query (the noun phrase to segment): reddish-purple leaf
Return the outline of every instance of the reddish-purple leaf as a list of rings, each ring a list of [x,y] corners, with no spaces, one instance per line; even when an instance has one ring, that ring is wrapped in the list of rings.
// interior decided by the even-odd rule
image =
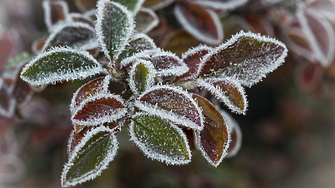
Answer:
[[[85,125],[89,126],[92,125],[96,125],[106,123],[114,122],[126,115],[127,111],[123,101],[119,96],[111,94],[100,94],[90,97],[83,101],[78,108],[74,112],[71,118],[74,124]]]
[[[69,11],[67,3],[64,1],[53,1],[45,0],[47,1],[43,1],[43,6],[45,14],[45,23],[49,30],[51,30],[54,25],[61,21],[65,21],[68,13],[69,13]]]
[[[198,46],[198,47],[188,50],[182,57],[183,62],[188,66],[189,70],[184,74],[180,76],[177,76],[174,82],[179,81],[186,81],[193,80],[197,78],[198,69],[200,68],[199,66],[201,62],[201,58],[205,56],[207,54],[212,50],[214,50],[210,47],[204,46]]]
[[[136,25],[135,30],[140,33],[147,33],[152,30],[152,29],[158,25],[159,21],[158,17],[153,10],[147,8],[143,8],[139,10],[135,17],[135,21]]]
[[[308,91],[312,91],[322,84],[322,80],[324,72],[324,69],[319,64],[315,63],[307,62],[301,63],[298,67],[296,74],[297,80],[300,87]]]
[[[27,100],[29,100],[33,93],[33,91],[29,84],[21,79],[20,77],[20,73],[25,62],[23,63],[17,67],[16,68],[15,80],[12,91],[11,90],[11,95],[16,101],[16,105],[20,105],[24,104]]]
[[[229,79],[216,78],[212,78],[202,79],[200,77],[197,81],[197,84],[200,88],[205,89],[212,93],[215,97],[224,103],[233,111],[240,114],[245,114],[247,109],[248,104],[247,101],[245,93],[243,87],[236,81]]]
[[[274,32],[273,27],[270,23],[266,16],[261,14],[258,15],[253,13],[248,13],[246,14],[245,14],[242,21],[243,21],[245,27],[252,32],[257,33],[259,33],[263,35],[267,35],[272,37],[275,35]]]
[[[34,42],[32,45],[32,50],[34,54],[37,54],[41,52],[42,51],[46,41],[47,41],[48,38],[47,37],[44,37],[40,38],[35,41]]]
[[[143,110],[155,115],[168,119],[174,123],[198,130],[202,130],[203,127],[201,110],[196,103],[192,98],[190,94],[178,88],[173,87],[169,86],[154,86],[139,96],[135,104],[139,109]]]
[[[211,10],[203,8],[203,7],[195,3],[190,3],[184,2],[176,5],[174,9],[174,13],[178,20],[182,26],[187,31],[196,38],[201,41],[209,44],[216,45],[223,41],[223,32],[221,24],[218,17],[216,13]]]
[[[16,102],[15,99],[12,98],[9,93],[9,90],[5,85],[2,79],[0,79],[0,115],[3,116],[10,117],[12,116],[14,112],[15,102]]]
[[[98,0],[74,0],[76,5],[81,12],[85,12],[96,8],[96,5]]]
[[[335,1],[331,0],[314,0],[310,1],[306,1],[306,8],[313,10],[317,12],[321,15],[334,23],[335,21]]]
[[[72,13],[68,14],[67,18],[69,22],[79,22],[87,24],[93,28],[95,27],[94,22],[91,18],[85,15],[77,13]]]
[[[202,112],[204,116],[204,128],[200,131],[196,130],[196,143],[198,147],[201,151],[203,155],[210,164],[214,166],[218,166],[223,159],[227,154],[227,150],[229,146],[230,138],[229,132],[224,118],[216,108],[206,99],[198,95],[193,94],[193,98],[197,101],[198,105],[202,108]]]
[[[258,82],[270,72],[274,70],[283,63],[287,53],[287,49],[285,45],[279,41],[275,40],[275,39],[262,36],[248,32],[247,34],[241,31],[225,43],[221,45],[203,57],[201,61],[201,69],[199,69],[199,76],[229,77],[234,80],[239,81],[242,85],[251,86]]]

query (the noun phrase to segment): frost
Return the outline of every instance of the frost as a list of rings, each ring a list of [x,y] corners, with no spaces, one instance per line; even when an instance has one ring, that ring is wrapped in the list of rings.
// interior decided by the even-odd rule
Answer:
[[[75,110],[71,118],[71,119],[74,124],[91,126],[105,123],[110,122],[114,122],[121,118],[125,116],[127,112],[127,107],[126,109],[124,103],[120,96],[110,94],[99,93],[93,97],[89,97],[81,102],[80,106]]]
[[[78,22],[85,23],[89,25],[94,29],[95,28],[94,21],[88,16],[83,14],[77,13],[70,13],[69,15],[68,13],[67,20],[69,22]]]
[[[176,0],[158,0],[160,1],[152,0],[146,0],[143,5],[143,7],[149,8],[155,11],[163,8],[169,5],[175,1]]]
[[[124,6],[117,3],[106,0],[99,0],[98,3],[96,28],[97,38],[105,55],[109,59],[117,59],[119,55],[124,49],[127,43],[133,32],[134,28],[134,20],[131,12],[128,11]]]
[[[335,21],[335,1],[333,0],[309,0],[307,1],[306,2],[306,6],[307,8],[317,12],[321,15],[329,20],[334,23]]]
[[[236,81],[232,80],[228,78],[222,79],[208,78],[204,80],[200,78],[196,80],[198,86],[211,92],[216,98],[220,100],[225,104],[234,112],[236,112],[240,114],[246,114],[246,112],[248,104],[244,90],[242,86]]]
[[[204,56],[201,62],[198,77],[209,73],[212,76],[225,78],[229,77],[233,80],[239,81],[241,84],[249,87],[258,82],[270,72],[274,70],[283,63],[287,53],[287,48],[283,43],[274,39],[248,32],[248,33],[241,31],[225,43],[216,48],[210,53]]]
[[[112,130],[103,126],[100,126],[86,133],[79,144],[75,148],[67,164],[64,165],[63,173],[61,177],[62,187],[67,187],[76,185],[93,179],[100,175],[102,171],[107,168],[109,162],[113,160],[117,152],[118,147],[118,143],[115,136],[112,134]]]
[[[88,52],[82,51],[78,51],[73,49],[67,48],[56,47],[44,53],[39,54],[35,58],[25,65],[21,73],[21,78],[25,81],[32,85],[38,86],[43,85],[50,84],[54,84],[57,82],[73,80],[78,79],[83,79],[90,76],[94,75],[102,71],[102,68],[95,58],[92,57]]]
[[[45,43],[43,48],[42,51],[44,51],[49,48],[55,46],[77,46],[76,43],[79,43],[94,37],[95,33],[95,31],[92,27],[85,23],[77,22],[71,22],[69,23],[59,24],[55,27]]]
[[[218,15],[213,11],[208,9],[204,9],[200,6],[195,4],[191,4],[187,5],[176,5],[174,8],[174,13],[181,26],[193,36],[197,39],[203,42],[214,45],[220,44],[223,40],[223,30]],[[207,18],[205,23],[195,21],[198,17],[202,19]],[[203,9],[200,12],[199,9]]]
[[[8,92],[9,92],[8,87],[7,89],[4,83],[3,84],[3,79],[0,78],[0,115],[3,116],[7,117],[11,117],[13,116],[16,102],[14,98],[11,98]]]
[[[151,114],[154,114],[160,117],[167,119],[176,124],[191,128],[197,130],[203,130],[203,117],[200,109],[197,104],[189,94],[181,89],[176,87],[157,85],[149,89],[140,95],[135,103],[134,103],[136,107]]]
[[[127,8],[127,9],[133,13],[133,15],[136,15],[137,13],[140,9],[142,5],[145,0],[115,0],[113,1],[121,4]]]
[[[147,33],[157,26],[159,23],[159,19],[155,12],[153,10],[146,8],[141,8],[135,17],[135,21],[136,25],[135,30],[140,33]]]
[[[154,115],[150,115],[145,113],[136,113],[133,117],[134,120],[131,123],[129,127],[130,138],[140,149],[148,158],[162,162],[164,162],[168,165],[177,165],[186,164],[191,161],[191,152],[189,146],[188,141],[183,131],[177,126],[165,120]],[[146,126],[141,131],[141,127]]]
[[[249,0],[230,0],[223,2],[219,0],[210,0],[206,1],[196,1],[197,4],[211,8],[217,10],[232,10],[236,8],[245,4]]]
[[[241,147],[242,141],[242,133],[240,128],[238,124],[233,118],[232,116],[225,112],[226,111],[221,110],[222,115],[225,117],[226,122],[228,129],[232,136],[232,141],[231,141],[227,156],[225,157],[229,158],[234,156],[237,154]],[[234,135],[235,134],[237,135]]]
[[[135,95],[139,95],[142,92],[151,87],[154,83],[155,71],[154,67],[151,62],[143,60],[142,60],[133,64],[132,68],[129,74],[129,79],[130,77],[129,84],[129,85],[131,89]],[[144,67],[140,66],[143,65]],[[141,70],[144,69],[146,70]]]
[[[152,55],[158,53],[162,52],[161,51],[159,48],[155,48],[157,49],[145,50],[140,52],[133,55],[132,56],[122,60],[120,64],[121,67],[126,67],[139,60],[140,59],[149,60]]]
[[[61,20],[65,20],[68,13],[69,13],[69,9],[67,3],[64,1],[58,1],[44,0],[42,3],[42,4],[44,11],[44,15],[45,23],[50,32],[51,29],[52,31],[52,27],[56,24],[57,24],[59,18],[54,18],[51,16],[56,15],[58,16],[61,15]],[[52,6],[58,6],[61,8],[53,9],[52,9]],[[61,13],[53,12],[51,11],[58,11],[61,10]]]

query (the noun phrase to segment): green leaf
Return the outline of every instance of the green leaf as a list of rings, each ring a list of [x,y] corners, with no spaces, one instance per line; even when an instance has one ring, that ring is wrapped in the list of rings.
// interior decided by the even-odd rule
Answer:
[[[139,113],[134,116],[129,129],[131,138],[134,142],[143,152],[146,155],[150,158],[169,164],[185,164],[190,162],[191,158],[191,154],[186,136],[185,135],[180,128],[166,120],[154,115]]]
[[[135,95],[138,95],[145,91],[145,90],[153,85],[154,81],[155,71],[154,67],[151,62],[143,60],[140,60],[132,66],[132,68],[130,72],[130,78],[129,85]]]
[[[47,52],[38,55],[24,67],[21,73],[21,78],[25,81],[32,85],[36,85],[36,86],[48,84],[53,84],[59,82],[79,79],[83,79],[90,76],[94,75],[98,73],[102,70],[101,66],[91,55],[84,51],[78,51],[73,49],[65,48],[54,48]]]
[[[107,168],[109,162],[113,160],[116,153],[118,147],[118,143],[114,135],[112,130],[102,126],[93,129],[85,134],[85,136],[81,139],[80,143],[76,146],[68,162],[64,167],[61,179],[62,187],[73,186],[84,182],[93,179],[101,174],[101,171]]]
[[[96,27],[98,42],[100,43],[102,50],[108,59],[117,59],[119,55],[124,49],[130,37],[133,32],[134,26],[133,22],[134,22],[133,18],[132,13],[127,10],[124,6],[114,2],[110,2],[109,0],[101,0],[98,2],[97,17],[97,22]]]
[[[144,1],[145,0],[113,0],[113,1],[121,4],[126,7],[129,11],[133,12],[134,15],[138,12],[142,5]]]

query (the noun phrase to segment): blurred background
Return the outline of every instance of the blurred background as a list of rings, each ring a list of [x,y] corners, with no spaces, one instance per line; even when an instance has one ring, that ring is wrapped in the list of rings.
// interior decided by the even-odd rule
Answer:
[[[157,188],[289,188],[335,188],[335,74],[334,53],[335,37],[334,33],[335,7],[332,0],[299,1],[250,0],[244,5],[232,10],[212,10],[219,16],[225,40],[240,30],[250,31],[273,37],[284,42],[289,47],[289,53],[284,64],[265,78],[261,83],[246,89],[249,102],[247,116],[231,114],[239,124],[243,136],[241,149],[236,156],[225,160],[216,168],[210,165],[201,155],[200,151],[194,150],[192,162],[183,166],[167,166],[163,163],[148,159],[142,153],[129,139],[126,125],[118,136],[120,146],[117,156],[99,178],[74,187],[83,188],[129,188],[134,187]],[[49,86],[42,91],[33,94],[28,102],[20,104],[11,117],[0,116],[0,188],[60,188],[60,177],[63,166],[67,161],[67,145],[69,136],[73,128],[70,118],[69,105],[73,94],[86,80]],[[44,20],[44,13],[41,0],[0,0],[0,69],[2,78],[8,71],[5,66],[25,51],[27,56],[34,55],[32,48],[34,41],[49,35]],[[158,46],[171,51],[179,55],[187,49],[202,42],[181,26],[173,14],[173,7],[183,0],[171,3],[163,8],[155,11],[160,20],[159,24],[146,34],[153,38]],[[81,12],[74,0],[67,0],[70,12]],[[5,103],[8,97],[0,93],[0,104]],[[305,15],[304,22],[300,15]],[[222,105],[222,109],[229,109]]]

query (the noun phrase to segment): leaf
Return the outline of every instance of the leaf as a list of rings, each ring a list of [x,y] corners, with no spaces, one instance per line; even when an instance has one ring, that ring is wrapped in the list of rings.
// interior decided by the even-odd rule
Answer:
[[[306,8],[310,9],[319,13],[320,15],[334,23],[335,21],[335,2],[332,0],[315,0],[311,1],[306,1]]]
[[[189,93],[178,88],[169,86],[157,85],[159,86],[154,86],[143,93],[139,96],[135,102],[135,106],[142,110],[152,114],[154,114],[166,119],[168,119],[173,123],[194,129],[198,130],[202,130],[203,126],[201,110],[196,103],[192,98]]]
[[[142,33],[140,33],[135,35],[134,35],[129,42],[128,45],[126,45],[124,50],[122,51],[118,57],[117,61],[119,64],[123,60],[131,57],[137,53],[139,53],[146,50],[149,50],[157,48],[154,42],[151,38],[146,35]]]
[[[81,46],[80,43],[82,43],[95,37],[95,30],[89,25],[84,23],[78,22],[69,22],[71,23],[60,24],[56,27],[54,29],[46,41],[42,51],[44,51],[56,46],[64,46],[74,47]]]
[[[271,36],[271,37],[275,36],[273,27],[270,23],[269,19],[265,16],[263,14],[247,13],[247,15],[246,13],[242,19],[242,22],[246,29],[250,31],[255,33],[259,33],[263,35]]]
[[[216,45],[223,42],[223,32],[221,24],[218,17],[216,13],[209,9],[205,9],[201,6],[195,3],[187,3],[185,2],[177,4],[174,8],[174,13],[177,19],[183,28],[193,36],[197,39],[201,41],[209,44]]]
[[[204,127],[202,131],[196,130],[196,143],[202,154],[208,162],[212,165],[216,167],[220,164],[224,157],[226,156],[230,141],[230,137],[226,123],[225,119],[215,107],[207,100],[199,95],[193,94],[193,98],[197,101],[198,105],[202,108],[202,112],[204,116]]]
[[[205,89],[210,92],[218,99],[224,103],[226,105],[234,112],[241,114],[246,114],[247,107],[248,105],[245,93],[243,87],[237,82],[233,80],[226,78],[227,79],[219,78],[209,78],[205,79],[198,79],[197,81],[197,85],[201,88]]]
[[[35,54],[39,54],[42,50],[44,46],[46,41],[47,41],[48,38],[47,37],[43,37],[41,38],[40,38],[34,41],[32,45],[32,52]]]
[[[198,46],[200,43],[200,42],[187,32],[184,30],[180,30],[178,31],[174,31],[167,35],[161,43],[161,47],[166,51],[170,51],[174,53],[178,56],[181,57],[183,53],[190,49],[191,48]]]
[[[64,167],[61,179],[62,187],[73,186],[87,181],[93,179],[101,174],[101,171],[107,168],[109,162],[113,160],[118,148],[118,143],[115,136],[112,134],[112,130],[102,126],[94,129],[90,131],[82,138],[81,143],[76,146],[68,162]]]
[[[202,0],[197,0],[196,3],[202,6],[210,8],[216,10],[232,10],[245,4],[249,0],[210,0],[206,1]]]
[[[145,0],[144,4],[143,2],[143,7],[149,8],[155,11],[156,10],[161,9],[169,5],[175,1],[176,0]]]
[[[134,14],[132,15],[136,15],[137,11],[138,12],[142,5],[145,0],[112,0],[115,2],[120,4],[124,6],[130,11]]]
[[[66,19],[67,14],[69,13],[69,9],[67,3],[64,1],[52,1],[46,0],[42,2],[43,8],[44,9],[45,23],[50,32],[51,29],[52,31],[52,27],[61,21],[65,21]]]
[[[129,79],[130,77],[129,85],[135,95],[138,95],[145,91],[149,88],[154,84],[154,80],[155,72],[154,67],[151,62],[143,60],[141,61],[139,61],[132,66],[132,70],[131,68]]]
[[[82,102],[90,97],[91,97],[95,96],[99,94],[108,93],[108,88],[111,77],[112,76],[108,75],[104,77],[97,78],[87,83],[82,86],[75,92],[71,101],[70,108],[71,112],[73,113],[79,106]]]
[[[201,61],[201,57],[202,58],[207,54],[213,50],[211,47],[199,45],[198,47],[189,50],[181,56],[184,63],[188,66],[189,69],[188,72],[187,72],[180,76],[177,76],[174,82],[179,81],[186,81],[193,80],[197,78],[197,74],[199,70]]]
[[[147,157],[156,160],[170,164],[175,165],[186,164],[190,162],[191,158],[191,153],[186,136],[180,128],[166,120],[155,115],[151,115],[143,113],[138,113],[133,116],[133,120],[129,128],[131,139],[143,152]]]
[[[28,83],[23,81],[20,77],[20,73],[22,69],[23,65],[27,64],[25,63],[27,62],[23,62],[16,68],[15,75],[14,73],[15,79],[13,85],[12,91],[11,92],[11,96],[14,97],[16,105],[17,106],[23,105],[23,104],[31,98],[33,94],[33,90],[32,89]]]
[[[81,12],[85,12],[96,8],[96,3],[97,5],[98,0],[74,0],[75,3],[78,8]]]
[[[9,92],[4,83],[2,78],[0,78],[0,115],[3,116],[8,117],[12,117],[14,113],[14,109],[16,101],[12,98],[10,97]]]
[[[90,26],[94,29],[95,28],[94,21],[88,16],[83,14],[77,13],[71,13],[69,14],[68,14],[67,18],[68,22],[77,22],[86,24]]]
[[[274,39],[248,32],[247,34],[242,31],[235,35],[229,40],[212,51],[203,57],[202,60],[199,71],[199,76],[229,77],[234,80],[239,81],[241,84],[249,87],[258,82],[270,72],[274,70],[283,63],[287,53],[287,47],[282,43]]]
[[[136,22],[135,30],[139,33],[147,33],[150,31],[159,24],[159,19],[155,12],[150,9],[146,8],[141,8],[138,12],[135,17],[135,24]]]
[[[102,50],[107,58],[111,60],[112,59],[117,59],[119,55],[124,49],[132,33],[134,28],[133,19],[132,13],[127,10],[126,7],[114,2],[110,2],[109,0],[100,0],[98,3],[96,28],[98,41],[100,43]]]
[[[242,141],[242,133],[240,128],[238,124],[233,118],[232,116],[225,112],[226,111],[221,110],[221,114],[225,117],[226,123],[226,124],[231,135],[231,141],[229,144],[228,153],[226,157],[229,158],[234,156],[237,154],[241,147]]]
[[[21,73],[21,78],[25,81],[32,85],[36,85],[36,86],[59,82],[79,79],[83,79],[90,76],[94,75],[100,72],[102,69],[101,65],[90,55],[84,51],[79,51],[67,48],[54,48],[49,51],[38,55],[26,65],[23,69]]]
[[[88,98],[83,101],[80,105],[74,112],[71,118],[74,124],[90,126],[91,125],[96,125],[106,123],[114,122],[119,119],[125,116],[127,112],[127,108],[125,106],[123,100],[119,96],[111,94],[98,94]]]

